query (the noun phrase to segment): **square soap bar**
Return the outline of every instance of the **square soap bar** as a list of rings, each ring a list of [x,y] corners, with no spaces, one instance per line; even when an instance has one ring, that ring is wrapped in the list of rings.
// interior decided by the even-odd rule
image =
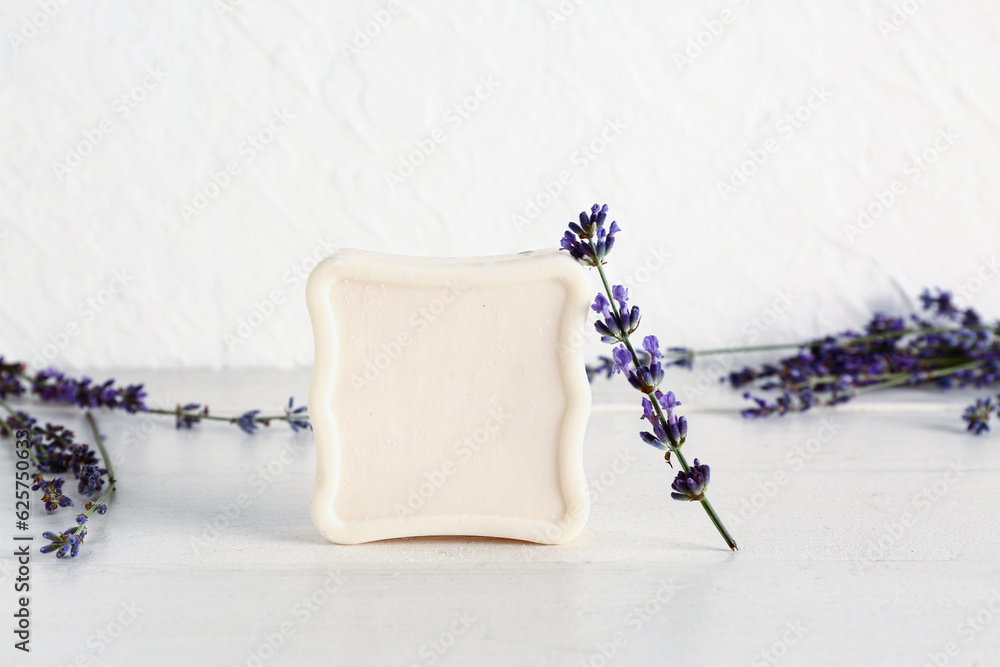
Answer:
[[[317,472],[310,514],[321,533],[335,543],[352,544],[397,537],[440,535],[488,536],[554,544],[572,541],[585,525],[590,508],[582,462],[582,443],[592,401],[580,342],[590,299],[588,275],[576,261],[553,250],[498,257],[433,259],[340,250],[324,259],[310,274],[306,296],[315,336],[315,360],[308,404],[317,444]]]

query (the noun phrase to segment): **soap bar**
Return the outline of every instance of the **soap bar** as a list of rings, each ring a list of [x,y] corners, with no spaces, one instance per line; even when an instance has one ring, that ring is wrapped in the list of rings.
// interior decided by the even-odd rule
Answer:
[[[321,261],[309,276],[306,296],[315,339],[315,360],[308,404],[317,446],[317,472],[311,507],[313,522],[327,539],[344,545],[391,538],[439,535],[491,536],[548,544],[565,543],[575,538],[588,520],[589,503],[582,461],[582,443],[592,401],[580,342],[591,294],[587,274],[576,261],[553,250],[483,258],[425,258],[397,256],[341,249]]]

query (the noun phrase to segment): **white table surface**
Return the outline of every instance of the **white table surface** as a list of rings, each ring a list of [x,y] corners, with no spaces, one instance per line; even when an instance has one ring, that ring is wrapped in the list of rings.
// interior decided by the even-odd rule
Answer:
[[[737,393],[718,386],[697,397],[681,395],[691,426],[686,452],[712,465],[711,498],[741,546],[737,554],[728,551],[699,506],[670,500],[671,473],[658,453],[640,441],[635,395],[618,377],[614,383],[597,382],[584,462],[595,493],[590,522],[579,540],[557,547],[478,538],[422,538],[349,546],[329,545],[315,530],[308,514],[315,460],[312,437],[276,424],[251,438],[231,426],[206,422],[192,431],[175,431],[171,418],[99,415],[110,449],[122,453],[116,469],[120,487],[105,517],[96,517],[80,558],[60,560],[34,552],[32,563],[32,654],[25,656],[11,647],[15,567],[6,546],[0,559],[5,644],[0,664],[69,665],[695,665],[998,665],[1000,656],[1000,432],[977,438],[965,434],[958,415],[973,393],[896,392],[866,398],[839,410],[761,421],[741,420]],[[152,402],[208,401],[214,413],[281,406],[290,394],[305,401],[308,372],[189,372],[118,373],[119,381],[146,380]],[[32,533],[69,527],[75,513],[65,510],[52,517],[33,515]],[[252,501],[228,519],[218,520],[242,493]],[[8,497],[2,538],[9,541],[13,500]],[[697,376],[669,374],[667,386],[680,387]],[[269,465],[279,472],[262,483],[253,475]],[[197,546],[214,520],[223,529]],[[79,434],[87,431],[77,412],[72,414]],[[13,470],[11,453],[5,448],[3,468]],[[759,490],[777,478],[770,495]],[[833,438],[822,429],[833,420]]]

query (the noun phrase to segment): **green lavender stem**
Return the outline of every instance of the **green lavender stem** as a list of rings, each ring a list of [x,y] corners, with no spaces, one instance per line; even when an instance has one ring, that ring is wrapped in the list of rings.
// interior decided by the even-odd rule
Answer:
[[[89,503],[89,509],[85,509],[83,513],[89,521],[90,517],[95,513],[100,505],[105,504],[116,487],[116,479],[113,470],[113,466],[96,423],[89,410],[86,414],[86,418],[92,430],[96,443],[108,472],[109,485],[96,501]],[[77,526],[71,532],[78,535],[85,530],[86,523]]]
[[[811,344],[815,341],[808,341],[795,343],[783,343],[755,346],[742,346],[701,350],[694,350],[687,352],[667,352],[667,356],[678,357],[692,356],[690,357],[770,351],[802,348]],[[851,345],[901,337],[917,334],[921,335],[953,332],[955,328],[941,327],[915,328],[894,332],[886,332],[859,337],[834,336],[834,338],[846,338],[842,341],[842,345]],[[996,326],[976,325],[961,328],[976,331],[989,331],[1000,334]]]
[[[232,423],[237,422],[238,417],[223,416],[206,414],[200,410],[194,411],[173,410],[149,408],[146,412],[150,414],[166,415],[178,417],[189,417],[201,420],[220,421]],[[281,415],[273,415],[257,416],[253,419],[258,423],[262,423],[266,426],[271,421],[287,421],[291,416],[283,414]],[[293,416],[298,420],[304,420],[308,419],[308,414],[298,414]]]
[[[859,394],[909,383],[912,375],[905,373],[901,373],[893,378],[876,384],[868,385],[855,389],[854,393]],[[976,368],[982,365],[983,361],[974,361],[956,366],[940,369],[936,371],[925,373],[922,378],[928,379],[932,379],[949,375]]]
[[[864,375],[859,376],[859,380],[870,381],[877,381],[869,385],[865,385],[856,389],[855,393],[863,393],[874,390],[905,384],[912,379],[913,374],[908,372],[901,373],[891,373]],[[973,361],[962,364],[949,366],[925,373],[921,376],[923,380],[928,380],[946,376],[980,367],[983,361]],[[789,388],[796,391],[807,387],[811,388],[817,385],[836,382],[840,377],[829,375],[809,379],[807,382],[791,385]]]
[[[709,501],[706,496],[699,501],[711,520],[731,550],[738,551],[738,546]],[[596,265],[614,316],[619,323],[623,322],[601,263],[597,261]],[[655,395],[651,392],[643,392],[652,404],[662,427],[667,429],[667,420]],[[631,355],[634,366],[638,368],[641,364],[625,328],[621,326],[622,341]],[[667,441],[668,449],[678,462],[684,472],[690,472],[690,467],[680,449]]]
[[[144,412],[151,414],[174,416],[178,418],[187,417],[199,420],[204,420],[236,423],[241,415],[234,416],[214,415],[207,414],[201,410],[191,411],[184,411],[179,408],[173,410],[150,408]],[[288,421],[294,415],[283,414],[279,415],[267,415],[254,417],[254,421],[267,426],[270,421]],[[34,383],[34,378],[23,372],[14,372],[17,376],[30,383]],[[294,419],[304,421],[309,419],[308,414],[295,414]]]

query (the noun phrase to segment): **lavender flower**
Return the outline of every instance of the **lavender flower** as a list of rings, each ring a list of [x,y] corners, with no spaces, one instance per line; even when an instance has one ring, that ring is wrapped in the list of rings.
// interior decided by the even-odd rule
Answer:
[[[105,468],[101,468],[96,465],[90,464],[84,466],[79,475],[78,492],[88,497],[102,490],[104,484],[104,480],[103,476],[109,471]]]
[[[604,318],[595,322],[595,327],[605,343],[623,342],[625,337],[635,331],[639,325],[640,317],[639,308],[634,306],[629,310],[627,306],[627,290],[620,294],[625,299],[618,301],[619,307],[613,310],[610,302],[601,292],[597,295],[591,308]]]
[[[34,482],[31,487],[32,490],[42,490],[43,492],[41,499],[45,506],[46,510],[46,514],[51,514],[61,507],[73,506],[73,500],[62,494],[62,488],[66,478],[61,477],[50,480],[46,480],[40,475],[34,476]]]
[[[0,401],[12,396],[16,397],[21,395],[25,392],[25,388],[21,380],[21,376],[25,369],[25,365],[19,362],[11,363],[5,362],[4,357],[0,355]]]
[[[260,412],[260,410],[250,410],[237,418],[233,418],[231,421],[239,426],[239,428],[248,434],[253,434],[258,426],[258,421],[257,416]]]
[[[102,407],[110,409],[119,409],[131,414],[149,410],[142,400],[147,396],[142,384],[116,387],[112,378],[101,384],[95,384],[91,378],[85,376],[79,380],[69,377],[54,369],[50,368],[38,372],[32,380],[32,392],[45,402],[72,404],[82,408],[89,409]]]
[[[703,499],[710,480],[710,469],[708,465],[700,463],[697,457],[689,471],[679,471],[672,485],[671,497],[676,500],[685,501],[697,501]]]
[[[597,266],[603,264],[604,259],[615,243],[615,235],[619,230],[617,223],[613,221],[609,228],[604,228],[608,209],[607,205],[600,207],[595,203],[589,216],[585,212],[581,212],[579,219],[580,223],[571,222],[561,241],[561,249],[566,250],[577,260],[586,265]]]
[[[72,557],[77,557],[81,545],[86,534],[86,528],[83,524],[58,534],[51,532],[43,532],[43,538],[49,540],[51,543],[40,548],[42,553],[49,553],[55,550],[57,558]]]
[[[963,414],[962,418],[968,422],[967,430],[974,434],[979,435],[990,430],[989,423],[990,416],[997,409],[990,398],[978,399],[975,404],[968,406]]]
[[[642,342],[642,347],[650,356],[653,361],[663,358],[663,354],[659,351],[659,341],[655,335],[645,336]]]
[[[639,351],[632,343],[630,336],[638,329],[641,313],[637,306],[629,306],[629,290],[621,285],[610,286],[604,271],[605,260],[614,243],[614,234],[620,231],[616,221],[604,232],[607,207],[594,204],[589,217],[586,212],[580,213],[580,225],[572,221],[562,240],[562,248],[583,265],[597,268],[604,288],[595,298],[592,308],[599,318],[594,326],[604,342],[615,345],[611,359],[607,359],[602,367],[609,377],[617,373],[625,374],[630,384],[641,393],[642,417],[650,423],[652,431],[640,431],[640,438],[655,448],[666,451],[665,459],[670,465],[671,455],[675,455],[683,473],[698,483],[688,488],[686,499],[699,501],[730,548],[736,550],[737,546],[704,494],[708,471],[707,466],[690,468],[680,450],[686,438],[687,420],[677,417],[675,410],[679,403],[672,392],[661,393],[659,386],[663,382],[666,363],[661,362],[663,356],[657,336],[646,336]],[[677,497],[678,484],[675,480],[673,497]],[[588,368],[588,378],[596,372]]]
[[[588,364],[585,368],[589,382],[593,382],[593,378],[597,375],[603,375],[607,378],[610,379],[615,371],[615,361],[610,357],[601,354],[598,358],[598,364],[592,366]]]
[[[32,490],[41,491],[46,512],[50,514],[62,507],[74,506],[73,500],[62,492],[67,477],[47,479],[43,476],[72,473],[78,481],[77,491],[84,496],[99,494],[97,500],[85,503],[85,511],[76,517],[77,526],[62,533],[44,533],[50,543],[41,548],[43,553],[55,552],[58,557],[75,557],[78,553],[93,514],[105,515],[108,509],[107,502],[116,487],[111,461],[92,415],[87,411],[86,417],[93,432],[100,456],[88,445],[77,441],[74,433],[63,425],[47,423],[42,427],[27,413],[12,408],[3,401],[9,397],[19,397],[30,392],[46,403],[73,405],[82,409],[103,408],[134,414],[140,412],[174,416],[176,428],[190,428],[203,420],[227,421],[235,424],[248,433],[254,433],[260,424],[267,426],[274,419],[287,421],[294,432],[311,428],[306,406],[296,406],[290,397],[282,415],[262,416],[259,410],[251,410],[237,417],[210,416],[208,407],[197,403],[178,404],[174,410],[153,409],[144,404],[146,395],[142,384],[119,387],[111,379],[99,384],[87,377],[72,378],[55,369],[45,369],[32,376],[26,375],[25,364],[8,362],[0,355],[0,407],[8,413],[0,422],[0,437],[7,437],[24,430],[28,431],[29,456],[36,469]]]
[[[190,429],[195,424],[200,422],[202,418],[208,416],[208,406],[202,408],[201,404],[195,403],[188,403],[184,405],[177,404],[175,411],[175,429]]]
[[[627,373],[629,365],[632,361],[631,354],[624,345],[620,345],[615,348],[614,349],[612,354],[614,361],[612,369],[614,373]]]
[[[289,425],[295,433],[301,430],[312,430],[311,422],[308,419],[307,415],[303,414],[307,411],[307,406],[294,407],[294,398],[290,396],[285,412],[285,416]]]
[[[731,387],[753,389],[743,394],[756,405],[742,411],[743,417],[762,417],[802,412],[818,405],[834,406],[852,400],[859,394],[883,388],[933,383],[943,390],[970,386],[983,387],[1000,383],[1000,323],[983,326],[981,317],[972,309],[960,310],[954,303],[950,292],[923,290],[919,299],[927,316],[914,314],[907,318],[876,312],[862,331],[847,331],[798,345],[766,346],[762,349],[799,348],[796,354],[757,368],[748,367],[730,373],[727,379]],[[969,422],[969,431],[977,434],[988,430],[988,411],[983,407],[972,406],[963,417]],[[698,354],[735,352],[739,349],[702,352]],[[760,392],[777,392],[772,399],[765,398]]]
[[[934,315],[952,320],[956,320],[961,313],[952,302],[952,295],[948,292],[944,291],[939,288],[935,288],[936,294],[932,295],[929,289],[925,289],[920,295],[920,299],[924,310],[931,311]]]

